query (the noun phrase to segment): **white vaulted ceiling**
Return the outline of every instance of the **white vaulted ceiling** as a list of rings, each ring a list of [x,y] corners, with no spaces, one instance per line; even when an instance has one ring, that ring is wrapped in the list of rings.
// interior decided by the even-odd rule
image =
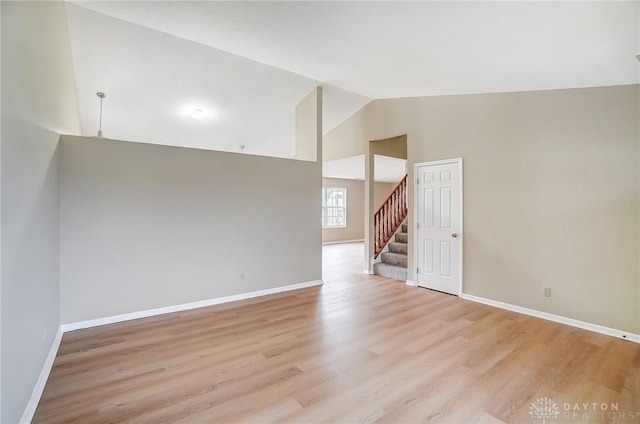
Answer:
[[[246,153],[290,158],[294,154],[295,106],[321,82],[188,40],[69,4],[67,12],[83,135],[95,135],[99,124],[97,91],[105,92],[103,119],[103,136],[110,138],[178,146],[239,152],[242,144]],[[327,85],[325,89],[325,127],[330,129],[368,103],[370,99]],[[198,122],[190,118],[189,110],[202,107],[208,116]]]
[[[360,155],[329,161],[323,162],[323,176],[329,178],[365,180],[365,155]],[[380,155],[374,155],[374,182],[399,183],[407,172],[407,160]]]
[[[84,132],[93,133],[96,127],[97,102],[95,91],[108,91],[105,106],[105,135],[120,138],[191,144],[200,147],[236,151],[238,144],[247,144],[247,152],[262,151],[285,156],[292,153],[293,122],[292,108],[314,85],[325,85],[325,132],[374,99],[398,97],[533,90],[631,84],[639,82],[638,64],[634,56],[639,53],[639,2],[201,2],[153,1],[143,2],[100,1],[68,4],[70,31]],[[175,109],[190,103],[201,103],[219,112],[218,119],[194,124],[177,116]]]

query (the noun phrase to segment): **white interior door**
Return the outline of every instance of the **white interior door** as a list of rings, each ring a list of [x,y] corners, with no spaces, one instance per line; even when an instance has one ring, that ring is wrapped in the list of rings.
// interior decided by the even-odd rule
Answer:
[[[424,287],[457,295],[461,294],[462,234],[462,158],[444,161],[430,162],[416,165],[416,219],[417,285]]]

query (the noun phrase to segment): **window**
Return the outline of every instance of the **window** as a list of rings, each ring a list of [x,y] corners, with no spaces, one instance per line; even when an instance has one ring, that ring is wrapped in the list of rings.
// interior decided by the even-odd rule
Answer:
[[[322,224],[323,228],[342,228],[346,227],[346,188],[340,187],[322,187]]]

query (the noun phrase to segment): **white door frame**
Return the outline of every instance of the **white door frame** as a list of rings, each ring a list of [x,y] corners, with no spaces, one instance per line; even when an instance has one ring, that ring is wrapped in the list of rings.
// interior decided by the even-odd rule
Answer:
[[[460,220],[459,225],[460,231],[459,236],[460,240],[459,247],[459,256],[460,260],[459,267],[459,284],[457,292],[457,296],[461,296],[463,292],[463,243],[464,239],[463,216],[464,211],[463,198],[463,157],[449,159],[415,163],[413,169],[414,184],[413,197],[413,227],[415,231],[414,242],[414,251],[413,255],[414,263],[414,269],[416,269],[418,263],[419,245],[417,223],[417,217],[419,216],[418,191],[417,180],[418,168],[426,166],[449,164],[458,164],[460,191],[459,195],[460,209]],[[416,285],[418,285],[418,275],[416,273],[414,279]]]

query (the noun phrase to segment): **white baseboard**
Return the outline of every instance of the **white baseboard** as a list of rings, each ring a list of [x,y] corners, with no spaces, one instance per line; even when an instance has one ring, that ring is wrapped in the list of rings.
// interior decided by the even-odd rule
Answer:
[[[406,285],[409,286],[414,287],[418,287],[418,284],[414,281],[410,280],[406,280]]]
[[[523,307],[473,295],[462,293],[460,298],[519,313],[540,318],[551,321],[579,328],[638,343],[640,343],[640,335],[591,323],[549,313]]]
[[[60,328],[55,336],[48,354],[30,398],[21,418],[20,424],[29,424],[32,420],[48,379],[51,370],[64,332]]]
[[[324,283],[321,279],[312,281],[234,295],[183,304],[102,318],[61,325],[57,333],[28,403],[19,424],[29,424],[32,420],[41,397],[50,373],[64,333],[70,331],[130,320],[148,317],[168,313],[181,311],[231,302],[273,294],[310,287],[321,285]]]
[[[168,313],[177,312],[242,300],[304,288],[321,285],[323,284],[321,279],[312,281],[245,293],[183,304],[123,314],[61,325],[62,332],[65,332],[115,323],[154,316]]]
[[[364,242],[364,239],[353,239],[355,240],[351,240],[335,241],[323,242],[322,245],[330,245],[341,244],[356,243],[360,243]]]
[[[364,271],[363,269],[363,274],[370,275],[375,275],[374,272],[366,269]]]

